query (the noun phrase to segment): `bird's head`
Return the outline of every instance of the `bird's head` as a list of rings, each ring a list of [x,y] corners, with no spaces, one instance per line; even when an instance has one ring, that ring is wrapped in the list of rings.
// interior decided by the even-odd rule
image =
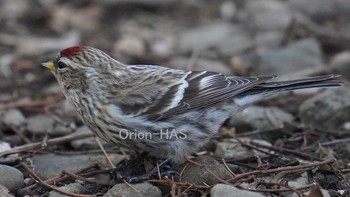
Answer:
[[[65,90],[72,89],[86,89],[89,85],[89,81],[95,81],[101,77],[101,73],[107,73],[112,67],[121,66],[123,65],[118,62],[100,50],[87,46],[74,46],[65,49],[59,52],[56,58],[52,61],[47,62],[40,64],[47,68],[54,74],[62,88]]]

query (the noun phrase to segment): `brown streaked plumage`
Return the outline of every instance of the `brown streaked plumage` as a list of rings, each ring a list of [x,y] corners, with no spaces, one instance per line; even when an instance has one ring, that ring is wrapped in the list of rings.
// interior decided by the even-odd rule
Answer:
[[[66,97],[74,106],[83,121],[95,134],[108,142],[122,146],[132,148],[139,152],[145,151],[156,157],[165,158],[172,158],[173,163],[182,163],[184,154],[194,153],[209,140],[211,136],[215,134],[226,119],[253,103],[277,92],[308,88],[338,86],[342,84],[338,76],[332,75],[312,77],[295,80],[273,82],[274,76],[247,77],[231,76],[205,71],[189,71],[173,69],[154,65],[125,65],[112,58],[100,50],[85,46],[76,46],[62,50],[54,61],[42,64],[53,72],[59,83]],[[151,134],[152,138],[140,138],[141,134]],[[140,135],[137,139],[129,136],[133,134]],[[165,134],[174,134],[172,137]]]

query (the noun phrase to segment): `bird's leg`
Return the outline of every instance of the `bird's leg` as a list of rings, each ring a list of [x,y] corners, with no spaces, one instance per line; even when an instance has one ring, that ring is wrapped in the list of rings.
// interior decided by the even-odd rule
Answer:
[[[144,163],[144,159],[148,157],[148,154],[144,152],[140,154],[137,154],[137,156],[132,158],[128,160],[124,160],[120,163],[118,165],[114,170],[114,173],[112,173],[115,177],[116,179],[120,179],[123,177],[125,177],[137,174],[142,174],[146,173],[143,163]]]
[[[160,176],[171,176],[180,174],[177,171],[173,170],[168,170],[161,173],[160,172],[160,168],[166,165],[172,158],[170,157],[162,161],[149,171],[146,173],[142,175],[136,176],[131,176],[127,177],[127,181],[131,183],[134,183],[149,179],[153,176],[159,173]]]

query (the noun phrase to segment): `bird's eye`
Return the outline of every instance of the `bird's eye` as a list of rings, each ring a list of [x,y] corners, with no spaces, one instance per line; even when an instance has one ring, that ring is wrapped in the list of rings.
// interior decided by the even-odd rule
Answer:
[[[56,67],[60,70],[61,70],[67,67],[67,65],[66,64],[62,62],[58,62],[58,66]]]

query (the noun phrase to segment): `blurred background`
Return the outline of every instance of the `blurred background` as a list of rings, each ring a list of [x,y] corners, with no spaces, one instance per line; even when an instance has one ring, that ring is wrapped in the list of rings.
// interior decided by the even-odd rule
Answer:
[[[155,64],[177,68],[193,70],[207,70],[232,75],[278,75],[282,78],[297,78],[311,75],[334,74],[342,74],[345,82],[350,79],[350,0],[84,0],[0,0],[0,151],[10,151],[14,147],[53,138],[81,132],[91,133],[81,122],[73,109],[64,98],[58,85],[52,74],[40,66],[41,62],[52,60],[61,49],[76,45],[86,45],[101,49],[123,63],[132,64]],[[350,88],[330,88],[320,92],[309,90],[298,96],[289,93],[248,108],[225,124],[224,135],[232,136],[245,131],[265,131],[261,134],[245,135],[255,139],[265,140],[274,146],[309,152],[321,159],[340,158],[347,167],[350,160],[349,146],[350,116]],[[100,161],[102,156],[93,138],[78,140],[73,140],[41,150],[28,150],[28,155],[24,156],[33,164],[38,175],[44,179],[56,176],[63,170],[73,171]],[[219,158],[233,158],[248,157],[251,153],[238,153],[238,149],[227,150],[232,141],[220,143],[215,139],[205,148]],[[8,183],[8,188],[14,193],[23,186],[23,175],[19,175],[17,183]],[[0,158],[0,164],[16,165],[24,159],[18,156],[14,159]],[[328,145],[341,143],[334,150],[320,147],[321,142],[330,142]],[[125,158],[125,151],[121,151],[112,159],[116,164]],[[339,185],[341,180],[336,179],[333,185],[325,178],[323,187]],[[88,149],[97,150],[92,157],[81,151]],[[68,155],[75,151],[74,160],[64,155],[63,151]],[[9,182],[5,175],[1,175],[4,181],[0,185]],[[201,185],[204,179],[200,178],[197,183]],[[268,162],[277,162],[274,158]],[[35,183],[27,182],[27,186]]]
[[[177,68],[199,70],[209,70],[227,74],[244,75],[272,74],[287,75],[291,77],[323,73],[338,72],[349,78],[350,46],[350,0],[232,0],[221,1],[207,0],[100,0],[78,1],[52,0],[0,0],[0,89],[2,102],[5,95],[15,99],[30,94],[29,91],[38,91],[55,81],[50,73],[39,67],[39,63],[53,58],[61,50],[72,45],[88,45],[101,49],[124,63],[135,64],[158,64]]]

